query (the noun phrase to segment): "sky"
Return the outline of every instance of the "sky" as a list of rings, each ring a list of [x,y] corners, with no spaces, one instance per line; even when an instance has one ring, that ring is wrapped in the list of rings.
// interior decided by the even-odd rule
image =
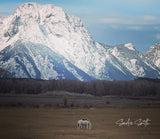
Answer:
[[[85,26],[91,34],[92,38],[98,42],[104,43],[110,45],[115,45],[129,43],[133,43],[133,44],[137,50],[143,53],[147,51],[150,47],[156,43],[160,42],[160,10],[159,6],[160,4],[160,0],[35,0],[31,1],[25,0],[6,0],[4,1],[0,0],[0,15],[3,16],[13,14],[14,10],[21,4],[27,2],[36,2],[42,4],[51,4],[62,7],[66,13],[73,14],[79,17],[83,22]]]

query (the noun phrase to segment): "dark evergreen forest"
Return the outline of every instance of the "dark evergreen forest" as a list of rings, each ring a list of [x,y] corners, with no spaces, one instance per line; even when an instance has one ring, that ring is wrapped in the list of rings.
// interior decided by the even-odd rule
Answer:
[[[1,78],[0,81],[0,93],[3,94],[7,93],[24,94],[36,94],[43,93],[51,91],[66,91],[76,93],[85,94],[89,94],[97,96],[103,96],[107,95],[118,96],[160,96],[160,81],[159,79],[139,78],[134,80],[122,81],[115,81],[97,80],[89,81],[85,82],[76,80],[67,80],[69,79],[58,80],[52,79],[54,80],[46,80],[26,79],[5,79]]]

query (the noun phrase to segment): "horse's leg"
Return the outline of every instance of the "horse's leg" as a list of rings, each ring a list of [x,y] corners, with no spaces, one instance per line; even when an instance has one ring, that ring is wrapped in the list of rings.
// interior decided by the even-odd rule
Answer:
[[[85,124],[85,128],[88,129],[88,121],[86,121]]]
[[[92,126],[90,122],[89,124],[89,129],[91,129],[91,125]]]
[[[82,124],[81,122],[79,127],[82,128]]]
[[[81,125],[81,123],[78,123],[77,128],[78,126],[78,129],[82,128]]]

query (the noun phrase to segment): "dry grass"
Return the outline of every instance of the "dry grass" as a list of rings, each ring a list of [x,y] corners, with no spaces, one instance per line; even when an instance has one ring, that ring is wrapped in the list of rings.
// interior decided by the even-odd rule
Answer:
[[[23,108],[5,107],[7,108],[0,108],[0,138],[5,139],[160,139],[160,108],[104,108],[106,107],[100,108],[89,108],[91,109],[83,108],[77,108],[75,109],[69,108]],[[134,126],[126,127],[128,126],[120,127],[114,123],[121,118],[125,119],[130,118],[134,120],[141,118],[148,118],[152,120],[150,125],[148,127],[140,126],[141,127]],[[82,118],[88,118],[92,122],[93,128],[90,130],[84,130],[86,129],[81,130],[76,128],[77,120]]]

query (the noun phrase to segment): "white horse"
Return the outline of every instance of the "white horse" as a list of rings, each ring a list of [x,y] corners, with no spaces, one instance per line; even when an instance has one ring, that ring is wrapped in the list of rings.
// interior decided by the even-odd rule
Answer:
[[[82,119],[78,120],[77,124],[78,128],[82,128],[91,129],[91,122],[87,119]]]

